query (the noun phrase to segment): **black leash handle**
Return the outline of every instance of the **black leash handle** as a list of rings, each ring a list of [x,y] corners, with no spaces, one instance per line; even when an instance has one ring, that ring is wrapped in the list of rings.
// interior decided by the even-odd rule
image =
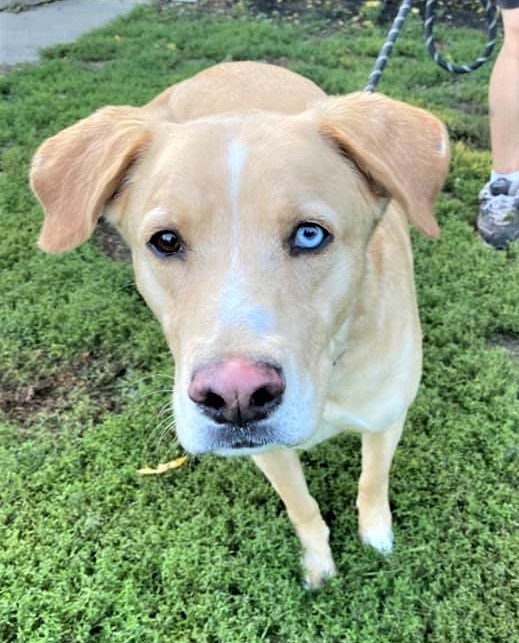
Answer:
[[[434,13],[436,0],[426,0],[424,15],[424,37],[427,50],[436,64],[442,68],[452,73],[468,73],[478,68],[489,59],[496,41],[498,10],[493,0],[480,0],[483,7],[487,24],[487,42],[483,53],[475,59],[472,63],[464,65],[458,65],[445,61],[437,50],[433,35]],[[387,35],[386,40],[377,58],[364,91],[370,94],[374,91],[400,32],[402,26],[412,5],[412,0],[403,0],[396,16]]]

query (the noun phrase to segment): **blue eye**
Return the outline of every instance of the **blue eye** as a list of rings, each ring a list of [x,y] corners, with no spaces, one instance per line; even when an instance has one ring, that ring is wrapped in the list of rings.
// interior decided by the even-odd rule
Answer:
[[[314,223],[303,223],[296,228],[290,240],[291,251],[295,253],[305,252],[305,251],[309,252],[317,250],[323,247],[327,241],[331,239],[331,235],[323,228],[319,225]]]

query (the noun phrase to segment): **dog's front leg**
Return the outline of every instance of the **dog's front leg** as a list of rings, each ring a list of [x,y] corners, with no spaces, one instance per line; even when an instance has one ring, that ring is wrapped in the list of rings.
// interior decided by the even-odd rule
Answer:
[[[288,515],[296,531],[303,549],[303,557],[302,561],[305,573],[305,583],[310,588],[318,588],[326,578],[335,575],[335,567],[328,541],[329,530],[322,517],[317,503],[309,492],[298,455],[295,451],[287,449],[281,449],[252,457],[256,464],[261,469],[281,498],[286,507]]]
[[[359,521],[359,532],[361,540],[366,544],[372,546],[380,552],[386,554],[391,553],[393,540],[392,529],[392,521],[388,495],[389,489],[389,473],[394,453],[400,438],[406,416],[381,433],[363,433],[362,438],[362,469],[358,488],[357,505]]]

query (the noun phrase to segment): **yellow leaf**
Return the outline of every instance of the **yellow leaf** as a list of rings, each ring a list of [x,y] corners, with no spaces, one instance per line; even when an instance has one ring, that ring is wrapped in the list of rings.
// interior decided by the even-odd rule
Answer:
[[[380,6],[381,4],[382,3],[378,0],[367,0],[364,4],[366,7],[371,8],[375,8]]]
[[[188,456],[184,455],[184,456],[179,457],[172,461],[166,463],[162,463],[157,466],[157,468],[153,469],[149,467],[143,467],[136,472],[141,475],[159,475],[167,472],[171,470],[179,468],[185,464],[188,460]]]
[[[168,43],[166,47],[167,49],[171,51],[175,51],[177,48],[176,44],[174,43]]]

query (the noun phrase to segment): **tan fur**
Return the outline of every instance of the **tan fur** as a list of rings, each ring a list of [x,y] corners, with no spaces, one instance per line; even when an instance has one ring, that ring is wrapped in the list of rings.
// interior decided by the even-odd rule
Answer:
[[[39,247],[52,253],[71,249],[88,237],[102,211],[117,226],[131,247],[137,286],[161,324],[177,365],[174,403],[178,436],[188,450],[250,453],[283,499],[304,550],[303,564],[309,586],[316,587],[336,571],[328,543],[328,528],[306,486],[295,448],[306,448],[346,430],[362,433],[362,467],[357,502],[361,540],[384,552],[390,551],[392,538],[388,491],[389,470],[408,409],[415,396],[421,374],[421,337],[414,290],[407,218],[430,238],[439,235],[431,208],[448,169],[448,144],[444,126],[430,113],[378,95],[355,94],[328,99],[314,83],[280,68],[256,63],[229,63],[213,67],[165,91],[143,108],[107,107],[47,140],[35,155],[30,182],[46,213]],[[201,365],[231,358],[280,363],[287,384],[282,404],[269,420],[270,442],[261,449],[226,449],[216,428],[203,418],[186,393],[194,371]],[[295,228],[304,221],[317,222],[333,234],[333,241],[322,252],[291,256],[287,243]],[[175,230],[186,244],[183,258],[158,258],[146,244],[159,230]]]

